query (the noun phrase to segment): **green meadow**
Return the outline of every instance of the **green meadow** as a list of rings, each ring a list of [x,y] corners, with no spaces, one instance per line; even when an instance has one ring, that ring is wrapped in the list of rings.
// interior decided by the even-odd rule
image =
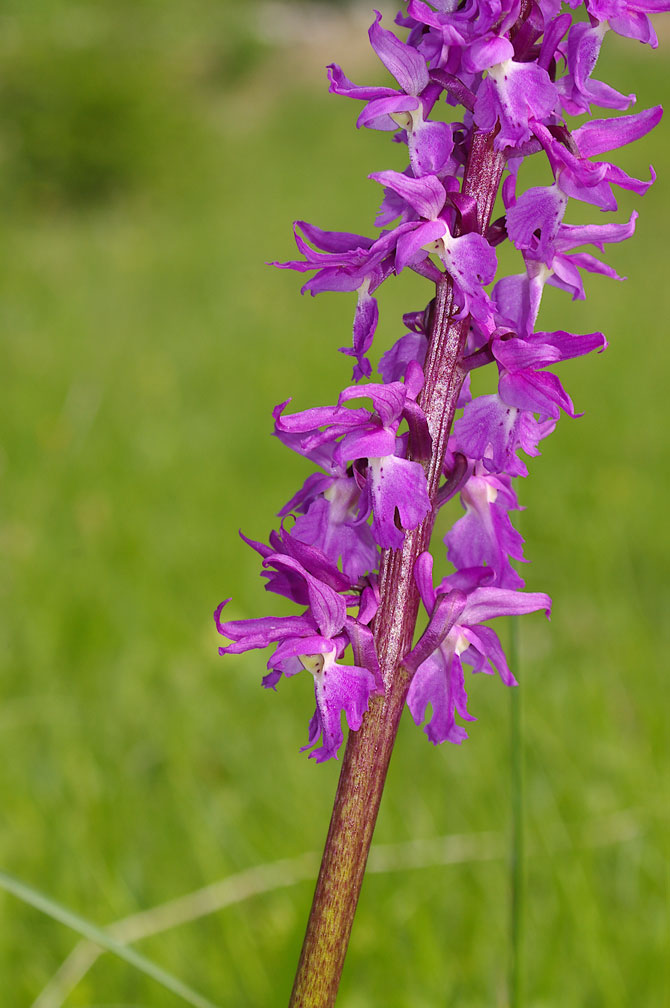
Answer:
[[[277,694],[261,689],[262,653],[220,659],[211,611],[229,595],[231,619],[281,611],[258,577],[258,560],[236,533],[262,540],[309,469],[271,437],[271,409],[291,395],[296,409],[331,403],[350,378],[350,361],[336,351],[350,340],[353,299],[345,295],[299,296],[300,276],[264,264],[295,255],[290,222],[298,217],[331,229],[370,233],[381,193],[368,172],[404,167],[403,152],[384,134],[354,129],[359,105],[327,94],[324,65],[336,60],[355,81],[387,83],[386,72],[366,49],[367,14],[308,3],[292,21],[288,7],[223,2],[8,0],[0,17],[0,361],[0,546],[0,869],[99,927],[132,918],[116,935],[220,1008],[264,1008],[286,1004],[311,899],[315,853],[323,845],[338,772],[335,761],[318,767],[301,752],[314,699],[307,675],[280,684]],[[554,597],[552,620],[533,614],[520,622],[518,668],[524,768],[524,900],[521,964],[525,1008],[658,1008],[670,1002],[668,677],[670,645],[668,494],[670,121],[613,159],[644,179],[652,161],[659,181],[643,199],[622,192],[616,220],[640,210],[636,237],[605,252],[626,284],[588,275],[584,303],[549,290],[539,319],[544,329],[604,330],[609,350],[562,366],[559,373],[583,418],[563,418],[519,488],[528,588]],[[372,872],[364,886],[338,1002],[344,1008],[502,1008],[507,1005],[511,818],[510,693],[496,677],[469,677],[471,723],[464,745],[435,747],[404,717],[379,818]],[[136,967],[108,952],[92,955],[73,930],[8,892],[0,892],[0,1003],[8,1008],[177,1008],[185,1002]],[[596,74],[646,106],[669,100],[667,23],[657,52],[609,34]],[[422,307],[431,296],[425,281],[402,273],[381,299],[380,345],[387,348],[402,332],[401,313]],[[178,920],[154,908],[228,879],[184,903]],[[567,221],[598,220],[596,208],[570,206]],[[134,934],[139,911],[154,911]]]

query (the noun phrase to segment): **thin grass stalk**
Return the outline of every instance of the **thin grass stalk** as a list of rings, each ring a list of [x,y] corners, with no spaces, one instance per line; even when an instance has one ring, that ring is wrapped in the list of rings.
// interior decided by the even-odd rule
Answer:
[[[509,690],[510,783],[511,805],[511,829],[509,863],[509,948],[508,971],[508,998],[509,1008],[523,1008],[522,969],[523,918],[524,908],[524,795],[522,717],[522,696],[520,687]],[[516,677],[519,670],[519,632],[518,617],[512,616],[510,620],[509,649],[509,663],[511,671]]]

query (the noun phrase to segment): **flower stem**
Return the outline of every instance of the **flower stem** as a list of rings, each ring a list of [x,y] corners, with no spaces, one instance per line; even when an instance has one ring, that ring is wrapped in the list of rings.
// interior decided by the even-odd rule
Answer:
[[[385,686],[385,695],[372,697],[360,730],[349,733],[323,857],[289,1008],[330,1008],[334,1005],[392,750],[411,677],[400,663],[411,647],[420,599],[413,575],[416,559],[429,545],[436,514],[434,506],[422,523],[407,533],[401,549],[384,551],[380,568],[380,604],[374,623],[376,645]],[[452,281],[446,274],[437,287],[432,311],[421,401],[433,441],[432,455],[426,466],[429,496],[434,505],[448,441],[465,372],[461,365],[470,319],[455,319]],[[463,193],[474,197],[477,204],[477,230],[482,234],[488,225],[505,161],[493,148],[494,132],[474,135],[464,177]]]

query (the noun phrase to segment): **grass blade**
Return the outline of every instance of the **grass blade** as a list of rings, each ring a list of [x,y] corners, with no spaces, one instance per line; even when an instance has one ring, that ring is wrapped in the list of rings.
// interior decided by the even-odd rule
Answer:
[[[511,836],[509,860],[510,893],[509,916],[508,1002],[510,1008],[522,1008],[521,963],[522,951],[523,897],[524,875],[523,871],[524,849],[523,824],[523,773],[521,687],[509,689],[510,701],[510,779],[511,801]],[[509,663],[515,677],[519,671],[518,616],[512,616],[510,622]]]
[[[165,988],[196,1008],[216,1008],[215,1005],[159,966],[139,953],[117,941],[103,929],[54,901],[39,891],[5,872],[0,872],[0,887],[47,915],[65,925],[92,942],[117,956],[155,980]]]

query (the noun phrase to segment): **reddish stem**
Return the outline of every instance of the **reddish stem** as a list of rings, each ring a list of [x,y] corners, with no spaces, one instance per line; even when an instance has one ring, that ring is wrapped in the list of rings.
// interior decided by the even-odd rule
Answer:
[[[379,580],[381,599],[374,626],[376,644],[385,684],[385,695],[373,697],[360,729],[349,733],[324,852],[289,1008],[330,1008],[334,1005],[392,750],[411,677],[400,663],[411,647],[420,599],[413,575],[416,559],[429,545],[437,509],[433,506],[423,523],[407,533],[401,549],[383,552]],[[452,282],[446,275],[438,285],[433,306],[427,354],[424,369],[425,380],[420,401],[426,415],[433,442],[432,456],[426,466],[429,495],[434,506],[449,435],[465,371],[461,366],[470,320],[455,320]],[[477,200],[477,230],[482,234],[488,227],[505,160],[493,148],[494,132],[474,135],[463,183],[463,193]]]

